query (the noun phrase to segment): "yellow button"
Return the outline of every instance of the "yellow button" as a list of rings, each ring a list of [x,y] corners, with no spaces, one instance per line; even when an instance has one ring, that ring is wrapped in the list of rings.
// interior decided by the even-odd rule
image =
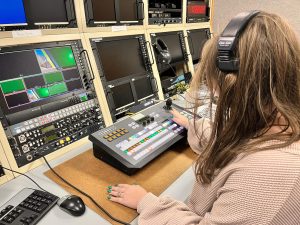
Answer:
[[[70,137],[66,137],[66,141],[68,142],[72,139]]]
[[[110,142],[114,140],[112,138],[108,138],[108,139],[106,140]]]
[[[64,144],[64,140],[60,140],[59,142],[61,145]]]

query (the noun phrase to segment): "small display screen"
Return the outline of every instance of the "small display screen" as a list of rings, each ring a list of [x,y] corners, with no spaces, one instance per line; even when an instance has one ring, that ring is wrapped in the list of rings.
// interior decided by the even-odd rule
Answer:
[[[151,96],[153,96],[153,92],[151,84],[151,81],[149,77],[145,77],[134,81],[134,84],[136,92],[139,101],[140,100],[141,100]]]
[[[24,1],[25,9],[27,17],[28,22],[33,23],[37,25],[42,24],[49,24],[53,23],[62,24],[68,24],[68,20],[67,16],[66,5],[65,0],[26,0],[28,1]]]
[[[48,126],[41,129],[42,133],[44,134],[53,130],[55,130],[55,126],[53,125],[49,126]]]
[[[184,57],[180,40],[179,35],[177,32],[173,32],[175,33],[162,34],[164,33],[158,34],[156,34],[160,39],[164,41],[167,46],[171,56],[171,63],[175,63],[177,62],[184,61]]]
[[[146,75],[146,69],[144,65],[143,57],[138,38],[134,38],[128,39],[123,39],[117,40],[96,42],[98,52],[106,80],[109,81],[115,80],[129,76]]]
[[[118,86],[116,86],[111,89],[114,102],[116,110],[117,109],[133,104],[134,104],[134,96],[133,96],[131,87],[130,83],[126,83]]]
[[[116,21],[115,10],[115,0],[92,0],[93,19],[95,22],[95,23],[99,22],[112,21]],[[126,0],[121,0],[124,1]]]
[[[206,15],[206,9],[207,7],[205,2],[197,1],[190,1],[189,3],[188,1],[187,11],[187,15],[193,17],[201,16]]]
[[[23,2],[22,0],[0,0],[0,25],[8,25],[6,26],[13,25],[26,25],[27,23],[24,9]]]
[[[62,47],[45,48],[10,52],[0,53],[0,93],[6,104],[8,109],[19,107],[25,105],[29,105],[36,102],[81,89],[83,88],[77,66],[71,46],[64,46]]]
[[[44,142],[47,143],[51,142],[52,141],[57,139],[58,137],[58,135],[54,134],[46,137],[44,137]]]

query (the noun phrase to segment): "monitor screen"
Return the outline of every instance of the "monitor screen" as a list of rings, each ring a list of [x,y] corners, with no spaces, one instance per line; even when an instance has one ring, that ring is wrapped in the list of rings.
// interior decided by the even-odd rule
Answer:
[[[164,41],[167,46],[171,56],[171,63],[175,63],[177,62],[184,61],[184,57],[180,40],[179,35],[177,32],[173,32],[175,33],[162,34],[164,33],[158,34],[155,35]]]
[[[189,39],[189,43],[190,51],[192,55],[193,60],[195,60],[199,59],[201,55],[202,49],[205,43],[208,39],[208,33],[207,35],[208,30],[206,29],[201,29],[197,30],[194,30],[188,31]]]
[[[124,39],[105,41],[96,42],[96,45],[106,80],[109,81],[115,80],[126,77],[131,76],[135,76],[146,75],[146,69],[144,63],[139,41],[136,37],[128,39]]]
[[[8,110],[14,109],[26,105],[30,107],[33,103],[38,103],[56,96],[76,91],[83,88],[80,76],[71,46],[64,46],[62,47],[58,47],[34,49],[0,53],[0,94],[5,103]]]
[[[99,22],[116,21],[115,8],[115,1],[113,0],[92,0],[92,7],[93,15],[93,19],[95,23]]]
[[[24,9],[23,2],[22,0],[0,0],[0,25],[11,26],[23,25],[27,25],[25,13]]]
[[[137,21],[137,4],[136,0],[123,0],[121,1],[120,2],[120,8],[119,6],[120,12],[120,21]]]
[[[36,25],[49,24],[69,24],[68,20],[65,0],[26,0],[28,1],[24,1],[25,8],[28,22],[32,23]]]
[[[140,101],[146,98],[153,96],[153,92],[150,78],[148,77],[143,77],[145,78],[138,79],[134,81],[134,85],[139,102]]]
[[[126,83],[119,85],[112,88],[111,89],[114,102],[115,108],[118,109],[131,105],[135,103],[134,98],[131,87],[130,83]]]

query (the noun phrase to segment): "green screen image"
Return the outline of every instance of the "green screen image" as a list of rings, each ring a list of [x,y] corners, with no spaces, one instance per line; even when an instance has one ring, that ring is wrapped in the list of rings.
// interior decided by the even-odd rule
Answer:
[[[7,81],[0,84],[3,92],[5,94],[11,93],[19,91],[25,90],[25,86],[24,85],[23,80],[20,79],[18,80]]]
[[[67,68],[76,66],[76,64],[73,53],[71,47],[57,47],[59,48],[54,48],[48,49],[48,50],[57,64],[60,68]]]
[[[45,74],[44,76],[46,83],[46,84],[50,84],[63,81],[63,77],[61,72],[55,72],[53,73]]]
[[[51,96],[63,93],[68,91],[67,88],[66,84],[64,82],[62,83],[55,84],[49,87],[48,86],[50,96]]]
[[[36,91],[36,92],[40,99],[41,98],[45,98],[49,97],[49,92],[48,88],[38,88],[34,90]]]

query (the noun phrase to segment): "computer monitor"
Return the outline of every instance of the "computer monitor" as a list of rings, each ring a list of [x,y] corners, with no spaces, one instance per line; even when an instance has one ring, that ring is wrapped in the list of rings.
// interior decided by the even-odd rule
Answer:
[[[100,23],[105,21],[108,22],[116,23],[115,6],[115,1],[113,0],[100,0],[102,1],[96,0],[91,0],[92,6],[93,17],[94,23]]]
[[[135,37],[134,38],[130,37],[131,38],[127,38],[103,41],[96,41],[96,46],[97,50],[101,63],[104,75],[107,81],[111,81],[120,79],[124,78],[127,79],[131,77],[142,76],[147,74],[143,59],[142,53],[139,41],[139,39]]]
[[[131,105],[135,104],[135,102],[132,89],[130,83],[126,83],[119,85],[111,88],[112,96],[114,101],[115,109],[118,110]]]
[[[50,0],[52,1],[46,0],[25,0],[24,3],[27,21],[31,29],[42,28],[42,29],[47,28],[54,28],[73,27],[77,27],[74,5],[74,0]]]
[[[150,77],[141,77],[143,78],[136,79],[133,81],[134,85],[137,95],[138,101],[141,101],[147,98],[148,98],[152,97],[154,92],[152,86],[151,80]]]
[[[5,114],[8,114],[17,112],[57,100],[71,96],[74,92],[78,93],[84,90],[79,71],[74,57],[74,53],[71,46],[63,46],[32,48],[25,49],[20,48],[13,51],[6,51],[5,48],[0,50],[0,95],[1,107]]]
[[[122,0],[124,1],[119,1],[120,17],[121,24],[123,22],[138,22],[137,7],[137,1],[135,0]]]
[[[0,26],[23,26],[27,25],[27,24],[24,7],[23,2],[22,0],[0,0]]]
[[[150,106],[152,99],[157,98],[157,87],[155,84],[155,80],[152,69],[151,59],[146,45],[145,34],[135,34],[137,35],[132,35],[109,37],[103,37],[90,39],[91,44],[98,69],[101,81],[108,103],[112,117],[114,121],[126,115],[127,112],[136,112]]]
[[[188,40],[189,46],[193,61],[198,62],[198,61],[200,58],[203,46],[210,37],[210,33],[209,29],[196,29],[194,30],[189,30],[187,31],[189,39],[188,37]]]

